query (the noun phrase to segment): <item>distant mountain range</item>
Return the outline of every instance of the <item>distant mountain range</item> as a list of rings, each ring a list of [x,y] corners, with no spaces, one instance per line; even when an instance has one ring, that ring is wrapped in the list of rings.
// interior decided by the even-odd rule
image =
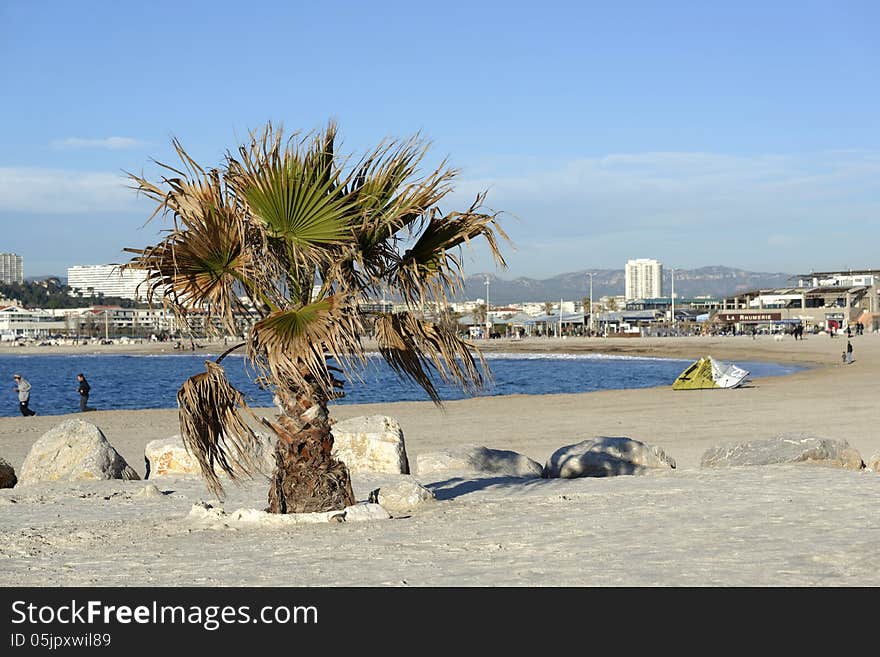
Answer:
[[[492,306],[521,302],[542,302],[564,300],[578,300],[589,297],[589,282],[588,270],[565,273],[546,279],[520,278],[505,280],[493,274],[474,274],[466,278],[464,293],[457,296],[460,301],[486,297],[485,280],[489,278],[489,301]],[[782,273],[753,272],[724,266],[709,266],[691,270],[675,269],[675,297],[686,298],[701,296],[719,297],[753,289],[785,287],[793,284],[792,274]],[[593,270],[593,300],[608,295],[623,295],[625,284],[624,269],[614,270]],[[671,271],[663,269],[663,295],[670,296]]]
[[[67,283],[67,276],[50,275],[45,275],[28,276],[24,278],[24,282],[32,282],[43,281],[47,280],[51,278],[55,278],[59,280],[61,284],[66,285]]]
[[[458,295],[458,300],[471,300],[486,297],[485,279],[490,279],[489,299],[492,306],[521,302],[542,302],[564,300],[579,300],[589,296],[589,283],[588,270],[560,274],[546,279],[538,279],[523,277],[507,280],[492,274],[474,274],[466,278],[464,292]],[[677,297],[713,296],[717,297],[751,289],[784,287],[793,284],[792,274],[780,272],[775,273],[757,272],[722,266],[709,266],[691,270],[675,269],[675,291]],[[593,299],[608,295],[623,295],[625,283],[624,270],[593,270]],[[670,294],[671,272],[667,269],[663,270],[663,290],[665,297]],[[27,276],[26,281],[44,280],[52,276]],[[67,276],[54,276],[66,284]]]

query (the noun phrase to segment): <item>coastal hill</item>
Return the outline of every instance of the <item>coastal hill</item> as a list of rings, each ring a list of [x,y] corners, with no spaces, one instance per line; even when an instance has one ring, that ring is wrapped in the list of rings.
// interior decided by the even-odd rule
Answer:
[[[593,299],[608,295],[620,295],[624,293],[625,278],[623,269],[595,269],[564,273],[545,279],[522,277],[507,280],[495,274],[477,273],[466,277],[464,293],[457,295],[457,300],[470,300],[486,297],[485,281],[488,276],[490,283],[489,296],[492,306],[524,302],[551,302],[560,300],[579,300],[589,296],[589,282],[588,271],[593,271]],[[755,272],[724,266],[708,266],[695,269],[675,269],[675,291],[678,298],[702,296],[718,297],[757,288],[776,288],[796,284],[792,274],[781,272]],[[669,269],[663,268],[663,295],[669,295],[671,274]],[[62,285],[66,284],[66,276],[35,276],[25,279],[29,282],[43,281],[50,278],[57,278]]]
[[[608,295],[620,295],[624,293],[625,278],[623,269],[598,269],[565,273],[546,279],[538,279],[523,277],[507,280],[494,274],[479,273],[466,277],[464,292],[458,298],[463,299],[486,298],[485,280],[490,279],[489,298],[492,305],[526,302],[538,302],[581,299],[589,296],[589,271],[593,271],[593,299]],[[757,272],[722,266],[708,266],[690,270],[675,268],[675,292],[677,297],[713,296],[718,297],[752,289],[785,287],[796,283],[791,274],[779,272],[775,273]],[[671,271],[663,268],[663,295],[670,295]]]

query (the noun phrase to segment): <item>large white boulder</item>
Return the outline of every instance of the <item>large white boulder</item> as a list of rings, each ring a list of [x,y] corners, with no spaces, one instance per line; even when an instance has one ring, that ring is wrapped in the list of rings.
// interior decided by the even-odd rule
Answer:
[[[0,456],[0,488],[11,488],[15,486],[17,482],[17,478],[15,474],[13,466]]]
[[[845,441],[834,440],[801,433],[784,433],[772,438],[743,442],[727,443],[711,448],[705,452],[701,460],[701,467],[749,466],[787,463],[806,462],[854,470],[859,470],[865,467],[860,454]]]
[[[139,476],[126,462],[106,439],[100,429],[93,424],[79,419],[69,419],[46,432],[35,442],[22,464],[18,485],[47,481],[100,480],[112,479],[139,480]]]
[[[880,472],[880,451],[871,456],[866,464],[866,468],[874,472]]]
[[[200,475],[201,471],[198,462],[186,449],[180,435],[176,434],[170,437],[151,441],[146,445],[144,455],[147,478],[152,479],[167,476],[192,475]],[[274,463],[274,440],[267,435],[257,432],[258,441],[251,444],[251,457],[256,465],[259,473],[267,474],[271,473]],[[227,476],[224,472],[217,467],[217,476]]]
[[[420,476],[445,472],[487,474],[529,478],[537,478],[542,476],[542,466],[537,462],[519,453],[512,451],[495,449],[470,444],[419,454],[416,458],[416,472]]]
[[[544,466],[544,477],[551,478],[601,477],[610,476],[643,474],[652,469],[668,469],[675,468],[675,461],[660,448],[626,437],[599,436],[556,449]]]
[[[187,452],[179,435],[174,435],[168,438],[157,439],[147,443],[144,454],[147,480],[171,475],[191,474],[196,475],[200,474],[200,469],[197,461]]]
[[[398,421],[394,418],[381,415],[355,417],[335,424],[331,428],[334,440],[332,455],[345,463],[351,473],[370,472],[409,474],[410,470],[406,452],[403,432]]]

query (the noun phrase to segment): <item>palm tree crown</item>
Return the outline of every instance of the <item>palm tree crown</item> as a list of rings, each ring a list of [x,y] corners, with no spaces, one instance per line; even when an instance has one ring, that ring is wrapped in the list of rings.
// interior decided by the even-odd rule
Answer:
[[[357,380],[366,362],[364,303],[387,292],[413,310],[432,303],[445,308],[448,296],[463,287],[460,246],[483,237],[498,265],[505,267],[498,240],[507,238],[497,222],[499,213],[483,211],[485,194],[479,194],[469,208],[444,214],[439,207],[458,172],[443,164],[426,176],[418,171],[428,147],[417,138],[385,141],[355,163],[335,154],[336,126],[331,122],[322,132],[288,138],[270,124],[225,158],[220,168],[200,167],[175,139],[173,143],[182,165],[179,169],[160,164],[168,174],[157,184],[130,173],[136,189],[157,203],[155,215],[169,215],[174,225],[157,245],[127,251],[136,254],[126,267],[146,270],[149,299],[160,297],[185,323],[194,311],[217,318],[228,333],[237,334],[236,316],[249,315],[252,320],[243,342],[259,383],[272,388],[283,406],[279,421],[261,420],[285,441],[326,423],[323,442],[330,433],[325,404],[340,395],[345,380]],[[199,460],[205,477],[214,492],[222,492],[215,466],[233,477],[254,472],[251,447],[256,436],[244,417],[250,412],[242,394],[231,386],[218,362],[185,382],[178,394],[182,437]],[[439,404],[435,378],[475,390],[488,371],[478,350],[447,324],[428,321],[418,312],[407,311],[374,315],[373,331],[379,352],[399,376],[415,381]],[[327,458],[304,468],[329,467],[329,447],[323,443],[315,449]]]

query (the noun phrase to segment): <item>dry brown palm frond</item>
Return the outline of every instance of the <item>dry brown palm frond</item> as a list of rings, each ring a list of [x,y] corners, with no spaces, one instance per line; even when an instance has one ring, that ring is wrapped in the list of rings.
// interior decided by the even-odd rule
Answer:
[[[247,416],[256,418],[246,403],[243,395],[230,384],[226,378],[222,367],[211,361],[205,361],[206,372],[190,377],[178,391],[179,418],[182,438],[187,451],[195,457],[210,490],[218,496],[223,496],[223,489],[216,472],[217,466],[233,480],[252,475],[258,470],[252,456],[258,437],[245,421]]]
[[[248,347],[248,357],[277,385],[292,385],[304,388],[314,385],[329,398],[336,397],[335,382],[328,359],[334,361],[347,379],[358,378],[365,362],[365,356],[360,340],[362,330],[358,314],[340,296],[329,296],[309,304],[273,313],[253,326]]]
[[[437,209],[424,227],[416,242],[404,253],[397,266],[389,275],[391,288],[412,304],[421,304],[428,298],[445,302],[446,294],[461,289],[463,277],[459,252],[461,247],[480,237],[484,238],[489,246],[491,254],[500,267],[507,267],[498,244],[499,239],[509,240],[507,236],[498,224],[498,213],[488,214],[479,211],[485,195],[480,195],[468,211],[441,215]]]
[[[125,267],[149,271],[147,283],[148,302],[161,295],[179,312],[197,309],[221,315],[229,326],[232,321],[232,311],[242,309],[236,292],[244,291],[253,297],[261,277],[262,266],[256,268],[250,243],[260,244],[244,221],[239,201],[218,170],[213,169],[205,173],[185,152],[179,143],[175,142],[178,153],[195,178],[164,178],[165,190],[139,176],[132,176],[140,189],[159,202],[159,209],[173,216],[174,227],[162,242],[146,249],[125,249],[137,255]]]
[[[395,242],[401,239],[408,239],[419,223],[439,201],[449,193],[451,180],[458,174],[443,163],[428,176],[418,176],[418,166],[427,151],[427,145],[415,138],[404,142],[392,142],[381,145],[356,167],[345,190],[357,208],[357,217],[353,229],[357,244],[342,258],[352,260],[352,269],[364,272],[366,285],[362,282],[352,286],[364,290],[386,274],[399,260]]]
[[[382,356],[399,376],[414,381],[427,392],[434,403],[440,405],[440,398],[432,379],[432,374],[439,376],[442,381],[456,383],[469,392],[476,392],[483,386],[484,376],[481,369],[490,377],[489,369],[481,353],[475,346],[460,338],[454,331],[435,323],[422,320],[407,313],[380,314],[375,322],[376,339]]]
[[[128,250],[137,254],[126,267],[147,270],[148,300],[157,296],[168,297],[182,309],[204,311],[222,318],[227,327],[234,331],[233,311],[242,310],[237,292],[248,288],[260,276],[254,265],[254,256],[246,249],[242,234],[243,226],[225,210],[215,212],[207,211],[199,222],[194,222],[186,229],[173,231],[162,243],[144,250]]]

